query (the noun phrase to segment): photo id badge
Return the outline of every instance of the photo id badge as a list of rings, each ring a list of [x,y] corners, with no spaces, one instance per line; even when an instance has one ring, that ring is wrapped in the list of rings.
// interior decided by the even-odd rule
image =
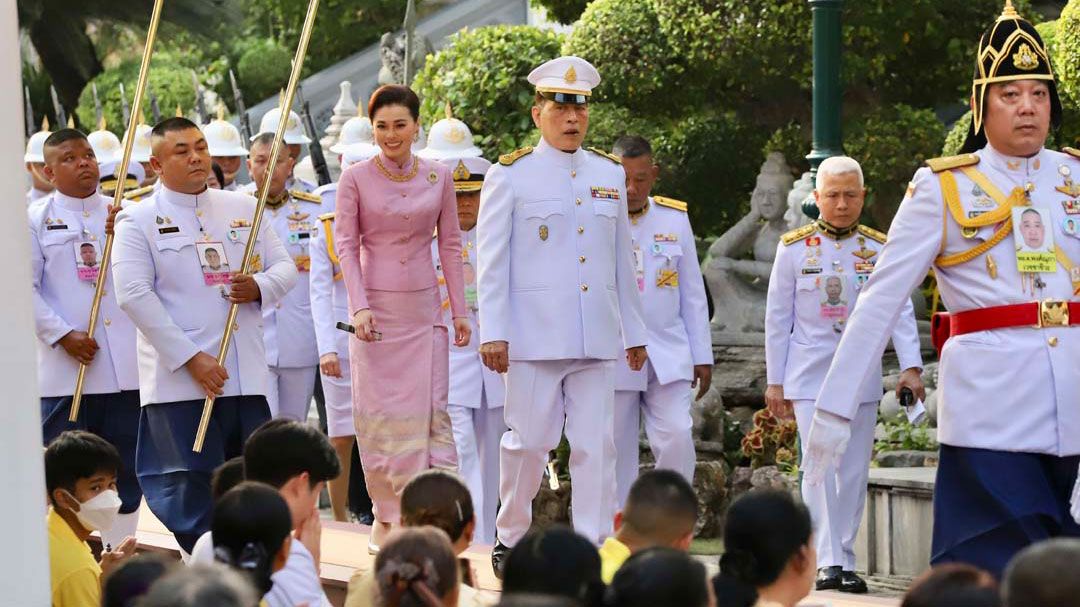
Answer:
[[[197,252],[206,285],[225,285],[231,283],[231,271],[225,248],[221,242],[208,241],[196,243]]]
[[[1054,250],[1054,230],[1047,210],[1035,207],[1018,207],[1012,209],[1013,231],[1018,271],[1028,273],[1052,273],[1057,271],[1057,262]]]
[[[818,278],[820,297],[820,317],[835,322],[847,319],[851,298],[850,286],[843,276],[835,274],[829,274]]]
[[[644,292],[645,288],[644,271],[644,258],[643,253],[640,247],[635,245],[633,249],[633,257],[637,286],[640,292]]]
[[[84,240],[77,240],[73,242],[77,276],[80,281],[93,282],[97,280],[99,274],[101,259],[101,252],[96,241]]]

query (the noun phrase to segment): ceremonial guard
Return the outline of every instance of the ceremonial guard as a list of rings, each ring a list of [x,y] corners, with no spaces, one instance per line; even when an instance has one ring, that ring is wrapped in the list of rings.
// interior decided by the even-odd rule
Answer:
[[[293,166],[292,158],[280,157],[272,175],[267,171],[274,134],[265,133],[256,137],[251,147],[248,168],[257,192],[269,178],[270,184],[263,221],[275,232],[294,262],[299,275],[296,285],[281,299],[273,302],[263,301],[263,324],[264,340],[271,379],[266,396],[273,417],[283,417],[297,421],[306,421],[315,385],[318,356],[310,304],[309,281],[312,239],[319,231],[320,197],[300,190],[287,191],[285,185]]]
[[[38,359],[43,438],[46,445],[65,430],[82,429],[98,434],[116,447],[124,464],[118,474],[117,487],[122,503],[119,517],[111,529],[101,530],[103,542],[118,547],[124,538],[135,534],[142,493],[134,471],[139,418],[139,381],[136,360],[136,331],[129,317],[118,308],[112,276],[107,276],[94,338],[87,336],[87,324],[101,270],[101,258],[107,230],[111,231],[110,201],[98,193],[98,167],[92,149],[83,133],[74,129],[61,129],[44,141],[44,173],[57,190],[29,208],[35,324],[40,343]],[[80,363],[87,366],[78,418],[73,424],[69,419]]]
[[[302,154],[303,146],[310,144],[311,140],[305,133],[299,115],[295,112],[290,110],[288,114],[284,140],[294,164],[299,162]],[[267,112],[261,119],[259,132],[251,138],[252,143],[260,135],[266,133],[274,134],[277,130],[281,114],[281,107],[275,107]],[[296,177],[290,173],[286,186],[288,190],[309,193],[313,192],[317,186],[312,182]],[[249,184],[245,186],[254,191],[254,184]]]
[[[503,417],[504,385],[501,377],[483,365],[479,355],[477,341],[463,347],[451,346],[449,358],[449,391],[448,406],[458,458],[459,471],[473,498],[476,521],[475,537],[481,542],[489,544],[495,540],[495,518],[499,497],[499,444],[506,427]],[[431,127],[427,145],[417,156],[439,160],[451,168],[462,240],[462,258],[464,266],[465,300],[469,321],[478,326],[476,226],[483,178],[492,163],[481,157],[482,151],[473,144],[473,135],[464,122],[453,118],[448,104],[445,117]],[[442,289],[443,323],[450,327],[449,305],[436,244],[433,240],[432,252]]]
[[[352,469],[352,454],[355,442],[355,431],[351,390],[351,369],[348,351],[348,332],[337,329],[337,323],[348,323],[350,319],[346,289],[333,239],[335,212],[331,211],[318,216],[320,227],[310,245],[311,264],[309,282],[311,314],[314,325],[322,387],[326,402],[327,432],[342,465],[342,474],[328,482],[328,491],[335,520],[348,521],[346,502],[353,506],[359,506],[346,498],[354,474],[363,477],[362,468]],[[353,164],[369,159],[379,152],[374,145],[363,148],[352,146],[342,151],[341,167],[343,171]],[[338,184],[335,182],[315,189],[315,194],[320,196],[323,209],[335,209]],[[358,488],[363,488],[362,479]]]
[[[41,130],[35,133],[28,139],[24,156],[25,167],[30,177],[31,186],[26,195],[26,203],[28,207],[34,202],[47,196],[53,191],[54,187],[45,174],[44,145],[45,140],[51,135],[47,119],[43,119]]]
[[[122,178],[115,173],[121,159],[122,147],[120,139],[110,131],[106,130],[106,125],[103,119],[99,124],[99,129],[86,135],[87,139],[94,151],[99,166],[100,192],[107,196],[112,196],[118,186],[127,194],[140,188],[140,184],[145,178],[145,173],[141,165],[136,162],[129,163],[126,173]]]
[[[239,130],[230,123],[224,120],[223,109],[219,108],[218,117],[203,128],[212,159],[222,170],[225,182],[221,185],[223,190],[235,191],[240,187],[236,180],[244,159],[248,156],[248,151],[244,148]]]
[[[157,181],[157,175],[152,168],[150,164],[151,148],[151,135],[152,127],[141,122],[136,126],[135,139],[132,149],[131,163],[136,163],[142,168],[144,176],[140,184],[140,195],[147,195]]]
[[[531,116],[543,135],[539,144],[502,156],[486,176],[482,190],[478,229],[479,296],[481,355],[487,368],[506,375],[505,420],[509,428],[500,445],[501,507],[497,519],[497,540],[492,554],[493,566],[500,576],[505,555],[526,533],[532,521],[532,500],[537,493],[550,450],[557,448],[564,428],[572,450],[570,469],[575,488],[572,499],[575,529],[597,545],[610,532],[615,509],[615,449],[613,431],[615,363],[628,356],[631,369],[640,369],[646,360],[646,334],[634,274],[631,237],[625,205],[625,174],[616,156],[581,148],[588,126],[589,96],[601,78],[593,66],[581,58],[569,56],[548,61],[527,76],[537,90]]]
[[[766,405],[779,418],[790,418],[793,412],[804,445],[814,413],[814,403],[838,342],[845,333],[847,321],[868,279],[873,275],[886,235],[858,223],[864,202],[865,191],[860,164],[848,157],[827,158],[817,170],[815,195],[821,219],[785,234],[779,243],[769,283],[765,323],[767,380]],[[802,495],[814,519],[819,571],[816,587],[820,590],[838,589],[845,592],[866,593],[866,583],[855,574],[854,544],[864,505],[879,402],[883,393],[880,351],[862,354],[873,362],[862,376],[851,378],[858,406],[854,413],[850,443],[843,458],[827,472],[824,483],[803,482]],[[918,333],[910,298],[899,298],[899,316],[890,332],[902,371],[897,391],[908,388],[920,401],[924,395],[921,374],[922,363]]]
[[[1010,558],[1028,544],[1059,535],[1080,535],[1080,529],[1070,516],[1068,499],[1080,459],[1080,366],[1080,337],[1071,326],[1080,322],[1080,307],[1074,295],[1080,287],[1080,241],[1068,221],[1080,218],[1080,188],[1073,180],[1080,172],[1080,152],[1057,153],[1043,148],[1049,129],[1061,120],[1061,107],[1047,51],[1037,31],[1007,1],[1005,10],[980,39],[972,92],[972,123],[961,156],[930,160],[916,174],[893,221],[889,237],[842,338],[817,400],[806,450],[805,470],[819,480],[823,469],[843,453],[857,416],[860,395],[855,388],[874,368],[874,362],[910,293],[933,267],[948,316],[938,322],[937,344],[947,337],[940,351],[938,423],[941,448],[935,491],[932,563],[959,561],[975,564],[999,577]]]
[[[653,162],[651,144],[640,136],[624,136],[616,142],[613,153],[621,158],[626,175],[626,190],[634,264],[635,284],[642,302],[645,324],[648,331],[649,359],[641,371],[633,371],[622,360],[617,364],[614,424],[616,454],[617,504],[622,506],[638,473],[640,421],[644,412],[646,434],[655,457],[656,467],[675,470],[692,483],[696,459],[692,435],[691,402],[694,386],[700,399],[710,387],[713,359],[707,299],[697,255],[696,245],[684,202],[650,194],[660,169]]]
[[[269,380],[262,334],[261,305],[274,305],[292,288],[298,278],[294,263],[270,226],[263,224],[256,240],[251,275],[238,273],[257,204],[247,195],[206,188],[206,178],[211,162],[206,142],[196,124],[180,117],[166,119],[154,127],[152,137],[154,167],[163,186],[149,198],[122,211],[117,218],[113,263],[118,303],[138,328],[138,363],[142,406],[136,469],[149,506],[188,553],[200,535],[209,529],[211,504],[210,475],[224,461],[240,454],[246,437],[270,416],[265,397]],[[216,358],[231,303],[240,304],[225,365],[219,365]],[[217,397],[202,451],[191,450],[207,396]]]

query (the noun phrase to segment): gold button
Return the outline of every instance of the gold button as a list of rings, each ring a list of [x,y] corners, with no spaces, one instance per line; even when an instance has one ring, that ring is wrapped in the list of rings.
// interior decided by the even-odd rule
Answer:
[[[239,330],[239,326],[238,323],[234,323],[233,326],[233,331],[237,331]]]
[[[572,170],[571,173],[571,177],[576,177],[576,171]]]
[[[584,232],[584,228],[583,226],[579,226],[577,229],[577,231],[579,234],[583,234]]]
[[[1055,336],[1053,336],[1048,339],[1048,345],[1052,347],[1056,347],[1058,343],[1058,338]]]
[[[105,319],[104,321],[104,325],[106,326],[110,326],[111,324],[111,319]]]
[[[581,263],[585,263],[586,261],[586,257],[584,256],[580,256],[579,258],[579,262]]]
[[[579,198],[577,198],[576,201],[576,205],[580,205],[582,204],[582,200]]]
[[[581,289],[583,292],[587,292],[588,290],[588,286],[587,284],[583,284],[581,285]]]

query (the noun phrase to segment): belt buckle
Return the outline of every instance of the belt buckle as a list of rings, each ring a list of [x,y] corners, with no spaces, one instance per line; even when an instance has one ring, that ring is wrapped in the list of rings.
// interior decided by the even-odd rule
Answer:
[[[1068,302],[1063,300],[1052,300],[1048,299],[1039,302],[1038,328],[1051,327],[1057,326],[1064,327],[1070,325],[1070,318]]]

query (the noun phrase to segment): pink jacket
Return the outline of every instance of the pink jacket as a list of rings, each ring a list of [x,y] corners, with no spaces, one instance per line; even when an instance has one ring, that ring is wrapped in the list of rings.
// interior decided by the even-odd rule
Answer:
[[[409,165],[402,170],[380,153],[383,165],[394,174],[409,174],[413,162],[420,162],[418,173],[408,182],[395,182],[383,175],[372,159],[355,164],[341,174],[337,198],[334,236],[350,304],[350,314],[368,307],[366,289],[393,291],[415,291],[437,286],[437,281],[431,253],[431,238],[437,227],[439,253],[441,258],[453,317],[465,317],[461,237],[456,208],[456,199],[449,167],[441,163],[413,156]]]

